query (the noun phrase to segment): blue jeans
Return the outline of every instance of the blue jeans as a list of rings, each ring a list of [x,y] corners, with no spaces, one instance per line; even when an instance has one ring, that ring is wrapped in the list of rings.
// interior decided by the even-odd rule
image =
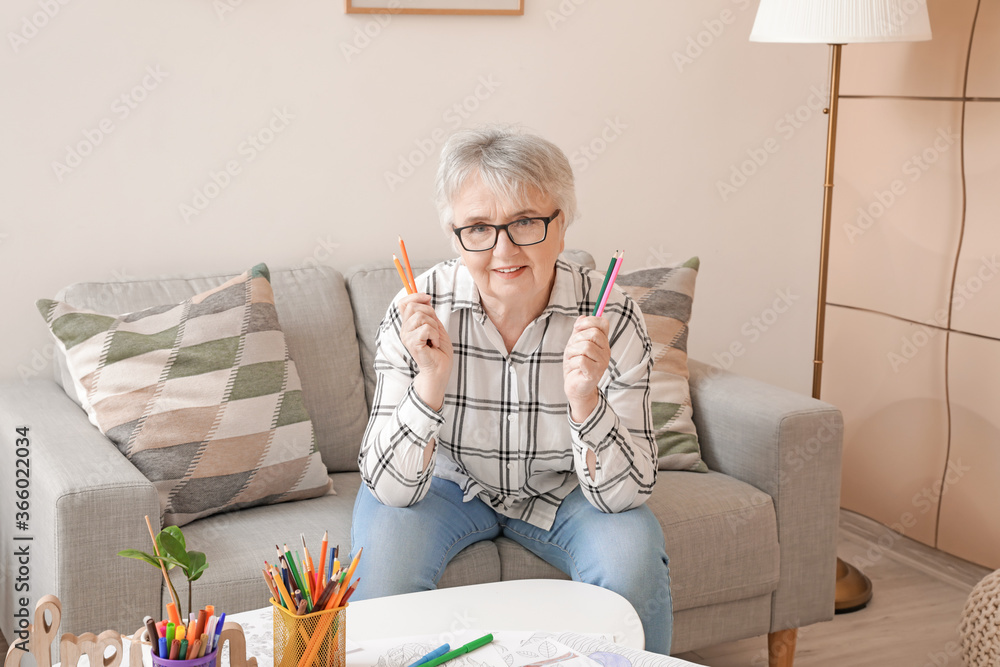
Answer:
[[[356,499],[351,529],[352,549],[365,548],[356,573],[362,578],[351,600],[357,600],[434,589],[449,561],[464,548],[480,540],[491,540],[503,534],[578,581],[594,584],[619,593],[631,603],[642,621],[647,651],[669,654],[672,632],[672,613],[668,563],[662,530],[651,510],[644,506],[614,515],[601,512],[588,502],[578,487],[562,502],[551,530],[544,530],[522,521],[499,514],[478,498],[464,503],[458,484],[435,477],[425,498],[411,507],[397,508],[381,505],[363,482]]]

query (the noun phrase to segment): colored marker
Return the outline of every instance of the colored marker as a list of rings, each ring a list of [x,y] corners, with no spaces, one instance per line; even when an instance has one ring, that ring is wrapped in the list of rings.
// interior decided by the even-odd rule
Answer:
[[[493,641],[493,634],[488,634],[484,636],[449,652],[423,663],[422,667],[436,667],[450,660],[475,650]]]
[[[450,644],[446,643],[441,646],[429,652],[408,666],[409,667],[417,667],[431,660],[447,653],[450,651]]]
[[[211,646],[213,650],[218,646],[218,643],[224,623],[226,614],[222,613],[216,625],[214,639],[211,639]]]

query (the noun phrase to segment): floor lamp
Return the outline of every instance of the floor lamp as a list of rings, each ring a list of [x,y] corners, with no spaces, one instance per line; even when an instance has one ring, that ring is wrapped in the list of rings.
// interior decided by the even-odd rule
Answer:
[[[812,395],[818,399],[821,393],[826,299],[833,188],[833,179],[842,45],[850,43],[867,42],[920,41],[932,38],[925,0],[761,0],[749,40],[759,42],[804,43],[829,43],[831,54],[829,107],[823,111],[828,114],[828,124],[820,259]],[[858,569],[837,558],[836,613],[856,611],[867,605],[873,595],[870,579]]]

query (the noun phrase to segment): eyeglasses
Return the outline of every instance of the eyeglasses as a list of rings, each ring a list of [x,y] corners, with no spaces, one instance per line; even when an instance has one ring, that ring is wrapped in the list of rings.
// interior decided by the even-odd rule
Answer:
[[[547,237],[547,230],[550,222],[557,218],[562,211],[557,209],[551,216],[545,217],[519,219],[503,225],[493,225],[480,223],[453,229],[463,248],[470,252],[481,252],[491,250],[495,247],[501,230],[506,232],[511,243],[518,246],[529,246],[543,242]]]

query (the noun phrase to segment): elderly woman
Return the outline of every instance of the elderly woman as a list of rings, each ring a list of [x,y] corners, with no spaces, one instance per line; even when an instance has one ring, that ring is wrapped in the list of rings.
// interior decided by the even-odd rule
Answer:
[[[377,389],[359,460],[363,483],[356,500],[352,528],[352,548],[364,547],[357,599],[433,589],[450,559],[474,542],[506,536],[577,580],[608,588],[627,598],[641,616],[648,650],[668,654],[671,642],[672,618],[668,566],[661,526],[645,505],[656,479],[656,445],[651,426],[649,383],[651,345],[638,307],[616,287],[601,318],[591,316],[604,276],[559,258],[576,209],[573,174],[564,152],[545,139],[495,128],[457,132],[444,146],[437,176],[437,200],[441,221],[460,255],[417,277],[418,294],[398,294],[379,328],[376,353]]]

